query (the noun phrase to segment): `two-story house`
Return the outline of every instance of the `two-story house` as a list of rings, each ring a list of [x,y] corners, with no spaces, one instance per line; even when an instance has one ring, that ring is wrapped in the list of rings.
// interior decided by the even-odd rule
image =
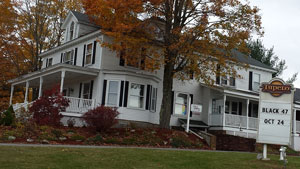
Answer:
[[[77,125],[81,125],[80,117],[86,112],[98,105],[117,107],[120,114],[118,117],[121,123],[125,123],[131,121],[154,125],[159,124],[159,115],[162,99],[163,73],[162,69],[152,72],[148,72],[144,70],[142,60],[136,64],[128,64],[114,52],[106,48],[100,46],[98,40],[109,42],[110,38],[102,34],[98,26],[92,23],[89,19],[87,15],[72,11],[71,10],[62,26],[65,31],[63,44],[59,46],[44,52],[40,56],[43,62],[41,70],[24,75],[10,81],[12,86],[10,103],[12,104],[14,86],[22,86],[26,88],[24,103],[13,105],[17,109],[28,104],[28,88],[38,88],[40,97],[44,89],[51,88],[56,84],[60,84],[60,90],[70,101],[70,105],[65,112],[60,112],[64,115],[63,122],[66,124],[67,119],[72,118],[77,119]],[[201,122],[200,127],[210,128],[208,130],[224,130],[226,133],[255,139],[257,131],[258,115],[259,87],[261,82],[269,82],[272,78],[272,74],[275,70],[235,50],[231,55],[241,62],[249,64],[249,69],[237,70],[242,78],[237,79],[230,77],[228,78],[216,77],[216,83],[215,87],[211,87],[192,79],[188,81],[181,81],[174,79],[173,94],[173,108],[170,125],[177,126],[181,125],[178,119],[186,119],[189,102],[202,105],[202,113],[192,113],[191,120]],[[299,130],[300,124],[297,126]],[[300,111],[300,101],[299,106]]]

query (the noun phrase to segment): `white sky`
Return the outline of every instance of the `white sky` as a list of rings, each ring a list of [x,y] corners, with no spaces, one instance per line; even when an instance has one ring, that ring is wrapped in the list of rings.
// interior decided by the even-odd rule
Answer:
[[[296,82],[294,82],[295,87],[300,88],[300,32],[300,0],[250,0],[250,4],[256,6],[261,9],[260,13],[262,17],[262,25],[264,28],[265,33],[262,39],[264,44],[266,48],[271,48],[273,45],[275,54],[280,58],[285,60],[288,67],[281,76],[285,81],[295,73],[299,71],[298,77]]]

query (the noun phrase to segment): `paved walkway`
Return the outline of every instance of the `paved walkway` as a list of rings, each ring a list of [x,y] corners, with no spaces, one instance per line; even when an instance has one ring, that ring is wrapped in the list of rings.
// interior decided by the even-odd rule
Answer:
[[[189,149],[170,148],[164,148],[146,147],[128,146],[103,146],[85,145],[66,145],[60,144],[56,145],[48,144],[25,144],[7,143],[0,143],[0,146],[6,146],[25,147],[49,147],[68,148],[83,148],[108,149],[112,148],[129,149],[129,148],[136,149],[156,150],[160,150],[175,151],[181,151],[200,152],[229,152],[248,153],[255,153],[253,152],[249,152],[231,151],[227,151],[209,150]]]

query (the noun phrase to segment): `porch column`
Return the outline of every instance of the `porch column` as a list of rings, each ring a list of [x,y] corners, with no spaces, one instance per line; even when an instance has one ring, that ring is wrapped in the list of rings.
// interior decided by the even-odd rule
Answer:
[[[223,109],[223,127],[225,127],[225,120],[226,116],[225,118],[226,114],[225,112],[226,108],[226,94],[224,94],[224,102],[223,106],[224,104]]]
[[[14,85],[11,85],[11,91],[10,96],[10,100],[9,104],[12,105],[13,96],[14,90]]]
[[[28,103],[28,91],[29,85],[29,81],[26,81],[26,85],[25,96],[24,103]]]
[[[249,116],[248,118],[249,110],[249,99],[247,99],[246,107],[246,111],[247,123],[246,121],[247,125],[247,129],[249,129]]]
[[[61,94],[63,92],[63,88],[65,75],[65,71],[64,69],[61,73],[61,79],[60,90]]]
[[[42,89],[43,81],[43,77],[41,75],[40,80],[39,89],[39,93],[38,97],[40,98],[42,95]]]
[[[296,132],[297,127],[296,118],[296,109],[294,109],[293,112],[294,116],[293,117],[293,134],[296,134],[297,130]]]

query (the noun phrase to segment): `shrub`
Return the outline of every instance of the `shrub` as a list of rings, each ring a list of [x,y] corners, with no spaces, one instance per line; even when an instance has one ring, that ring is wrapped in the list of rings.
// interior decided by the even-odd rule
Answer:
[[[67,106],[69,106],[69,100],[63,97],[62,93],[59,92],[59,87],[57,86],[53,88],[44,92],[43,96],[36,100],[33,104],[29,109],[29,111],[33,113],[33,121],[39,125],[43,125],[58,126],[62,123],[60,121],[62,117],[63,116],[59,113],[65,111]]]
[[[79,140],[77,141],[81,141],[85,140],[85,137],[77,134],[70,137],[71,140],[75,141]]]
[[[83,119],[86,123],[88,126],[93,128],[97,131],[101,132],[105,131],[110,128],[115,124],[117,123],[117,119],[116,118],[119,114],[119,112],[114,108],[107,107],[103,106],[99,106],[89,111],[83,115]]]
[[[191,145],[191,144],[187,138],[177,136],[177,137],[172,138],[171,145],[173,147],[179,148],[180,147],[190,147]]]
[[[15,123],[15,114],[12,106],[11,106],[4,112],[2,112],[4,113],[0,115],[2,116],[0,119],[0,123],[1,125],[10,126]]]

